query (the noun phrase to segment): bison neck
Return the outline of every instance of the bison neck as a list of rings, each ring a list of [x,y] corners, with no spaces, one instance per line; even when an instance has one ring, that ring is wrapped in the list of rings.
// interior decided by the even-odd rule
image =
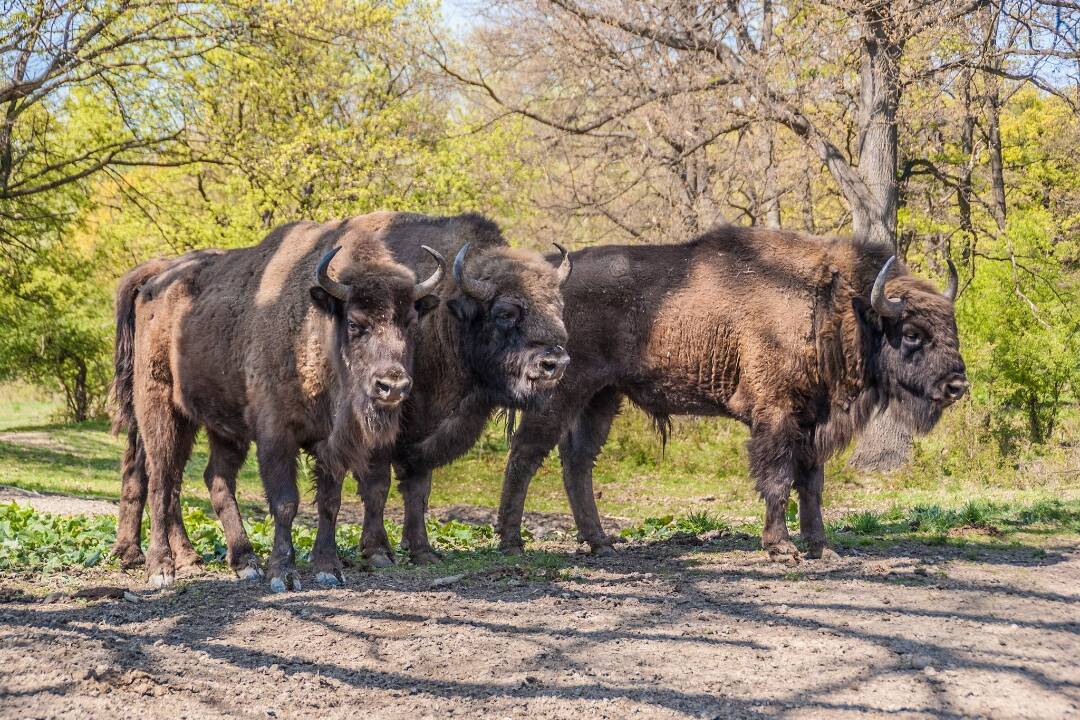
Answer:
[[[397,446],[397,455],[413,465],[430,469],[449,463],[469,450],[478,438],[497,405],[495,401],[484,388],[476,383],[472,372],[465,365],[458,350],[459,344],[457,324],[443,306],[426,317],[418,331],[414,365],[414,386],[412,396],[406,407]]]

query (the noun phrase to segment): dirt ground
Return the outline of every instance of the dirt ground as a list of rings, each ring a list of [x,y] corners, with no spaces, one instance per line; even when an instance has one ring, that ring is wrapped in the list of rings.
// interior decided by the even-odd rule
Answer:
[[[448,716],[515,718],[775,718],[913,717],[1080,718],[1080,545],[1047,549],[902,545],[842,550],[839,561],[791,566],[770,565],[749,535],[623,545],[616,559],[570,555],[573,564],[552,581],[516,568],[478,570],[455,579],[427,571],[347,572],[347,589],[309,589],[286,595],[272,595],[264,584],[243,584],[206,572],[165,591],[147,592],[138,574],[100,573],[79,580],[113,597],[89,600],[56,593],[43,602],[9,586],[0,605],[0,718],[326,717],[444,718]],[[572,545],[545,547],[573,553]]]

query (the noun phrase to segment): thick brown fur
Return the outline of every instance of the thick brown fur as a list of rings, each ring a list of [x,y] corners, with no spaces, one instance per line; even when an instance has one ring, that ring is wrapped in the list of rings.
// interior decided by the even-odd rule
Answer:
[[[685,244],[657,246],[604,246],[573,253],[574,274],[563,289],[571,362],[564,378],[542,411],[526,411],[514,437],[506,469],[498,529],[504,550],[520,551],[520,524],[528,482],[551,449],[558,443],[566,487],[580,534],[596,551],[611,552],[592,495],[592,467],[625,396],[663,424],[675,414],[730,416],[750,425],[750,468],[767,506],[763,543],[775,560],[791,560],[799,555],[789,540],[784,516],[791,487],[799,489],[802,532],[814,557],[826,550],[820,503],[823,461],[849,443],[875,409],[891,403],[917,432],[928,432],[951,399],[941,399],[941,385],[952,380],[966,387],[951,302],[932,285],[898,268],[886,287],[889,296],[904,299],[904,315],[897,319],[882,318],[871,308],[870,289],[889,254],[851,240],[822,238],[775,230],[719,227]],[[917,330],[927,337],[926,345],[916,347],[902,337]]]
[[[401,262],[423,277],[434,268],[430,259],[420,246],[425,243],[452,259],[467,242],[470,248],[466,260],[467,277],[490,284],[491,297],[470,298],[449,274],[440,287],[440,307],[421,319],[415,350],[415,387],[404,408],[401,431],[394,447],[377,455],[360,483],[365,505],[363,553],[376,564],[388,564],[393,555],[383,528],[383,511],[390,482],[390,467],[394,466],[405,501],[405,526],[402,540],[416,562],[436,559],[429,544],[424,521],[433,470],[464,454],[475,442],[489,418],[498,408],[523,408],[540,401],[558,381],[565,366],[566,331],[562,319],[563,304],[556,270],[557,258],[550,262],[537,252],[509,247],[496,224],[476,214],[440,218],[399,214],[379,237]],[[512,304],[521,315],[515,324],[502,329],[492,320],[506,304]],[[558,356],[558,370],[538,381],[530,379],[538,362]]]
[[[295,476],[297,452],[302,448],[316,457],[320,526],[313,557],[317,571],[340,577],[340,565],[333,539],[343,469],[365,464],[370,450],[395,438],[400,409],[374,403],[371,389],[380,378],[407,379],[411,349],[409,338],[417,318],[413,297],[415,275],[393,259],[376,237],[388,219],[379,214],[332,223],[295,223],[277,228],[255,247],[226,251],[197,251],[177,258],[147,262],[128,273],[118,284],[116,372],[113,390],[116,428],[126,427],[129,435],[116,552],[127,564],[140,561],[139,523],[145,498],[150,499],[152,529],[147,568],[153,582],[171,582],[175,566],[194,560],[179,514],[179,482],[197,428],[205,427],[212,452],[205,479],[227,536],[229,561],[238,572],[252,575],[258,564],[239,519],[234,480],[252,441],[257,443],[260,468],[277,529],[269,567],[271,579],[285,586],[297,586],[290,532],[299,499]],[[336,246],[343,248],[331,265],[336,280],[350,288],[346,301],[338,301],[315,285],[315,267],[324,254]]]

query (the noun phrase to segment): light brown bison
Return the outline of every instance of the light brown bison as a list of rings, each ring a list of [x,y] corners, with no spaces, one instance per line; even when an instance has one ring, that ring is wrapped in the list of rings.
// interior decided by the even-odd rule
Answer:
[[[574,275],[564,289],[571,364],[543,411],[526,412],[514,436],[506,468],[498,525],[502,550],[520,552],[522,511],[529,481],[552,448],[558,443],[564,482],[581,538],[597,552],[611,552],[593,497],[592,468],[624,396],[650,414],[665,433],[673,414],[732,416],[750,426],[750,469],[766,507],[762,545],[776,561],[798,559],[784,515],[792,486],[799,492],[800,528],[811,558],[828,551],[821,511],[824,461],[847,444],[877,408],[891,407],[917,433],[929,432],[945,408],[964,394],[967,384],[952,306],[957,287],[955,267],[944,295],[927,282],[912,276],[883,250],[848,240],[818,238],[789,232],[721,226],[686,244],[659,246],[604,246],[573,253]]]
[[[430,293],[441,277],[441,263],[427,280],[418,284],[412,271],[394,261],[378,238],[388,218],[374,214],[331,224],[295,223],[275,229],[256,247],[226,251],[201,251],[141,265],[122,278],[118,290],[114,394],[116,428],[127,427],[128,445],[124,461],[122,500],[115,553],[126,566],[142,561],[139,526],[144,503],[149,498],[152,525],[146,564],[151,584],[162,585],[172,582],[176,567],[197,561],[178,510],[181,477],[198,427],[205,427],[211,454],[204,478],[227,538],[229,563],[242,578],[259,577],[258,560],[244,531],[235,499],[235,480],[251,442],[255,440],[260,471],[276,530],[268,568],[273,590],[299,589],[290,530],[299,502],[295,466],[301,448],[314,457],[319,523],[312,559],[320,582],[335,584],[342,578],[334,536],[344,470],[365,464],[371,448],[394,440],[402,402],[410,390],[411,334],[418,316],[438,303]]]
[[[500,408],[524,408],[542,400],[558,383],[568,362],[560,286],[572,272],[566,254],[550,263],[536,252],[508,247],[497,225],[481,216],[472,214],[446,218],[400,215],[381,238],[399,261],[423,275],[432,267],[430,257],[421,249],[425,244],[454,259],[452,276],[439,287],[441,305],[422,320],[415,351],[415,387],[403,410],[402,428],[394,447],[375,454],[360,483],[366,509],[362,542],[363,554],[377,567],[391,563],[393,554],[384,530],[383,512],[390,483],[390,467],[394,467],[406,505],[403,541],[415,563],[437,560],[428,540],[424,522],[433,469],[450,462],[472,447],[492,413]]]

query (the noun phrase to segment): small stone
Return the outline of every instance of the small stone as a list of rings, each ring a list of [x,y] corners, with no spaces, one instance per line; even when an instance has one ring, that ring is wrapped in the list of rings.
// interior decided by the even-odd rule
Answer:
[[[918,670],[923,670],[931,665],[932,659],[928,655],[920,654],[916,654],[911,657],[909,663],[911,668]]]
[[[937,675],[937,670],[932,665],[928,665],[923,669],[923,673],[928,676],[933,676]]]
[[[129,591],[124,591],[123,596],[123,600],[130,602],[140,602],[141,598],[137,595]]]
[[[459,581],[464,578],[464,574],[457,574],[455,575],[446,576],[434,579],[431,583],[432,588],[449,586]]]

